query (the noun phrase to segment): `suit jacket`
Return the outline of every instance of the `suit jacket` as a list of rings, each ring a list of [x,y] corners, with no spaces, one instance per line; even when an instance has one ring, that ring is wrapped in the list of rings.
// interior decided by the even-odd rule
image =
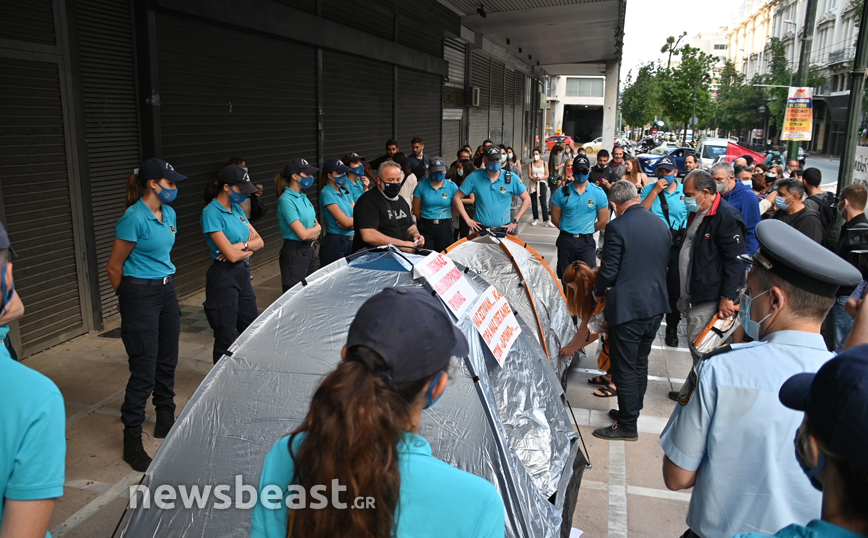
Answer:
[[[605,313],[609,327],[634,320],[647,318],[670,312],[666,280],[666,276],[671,244],[671,236],[667,226],[661,219],[637,203],[627,209],[621,216],[609,222],[606,227],[600,268],[596,281],[594,293],[599,297],[605,297]]]

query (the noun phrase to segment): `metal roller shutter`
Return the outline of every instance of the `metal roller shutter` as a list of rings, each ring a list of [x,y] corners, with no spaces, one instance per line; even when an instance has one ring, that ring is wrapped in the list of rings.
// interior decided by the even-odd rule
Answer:
[[[379,0],[366,0],[363,7],[355,0],[330,0],[322,3],[322,17],[391,41],[394,39],[394,7],[386,2]]]
[[[25,357],[85,332],[77,267],[73,228],[73,220],[60,79],[58,64],[0,57],[0,123],[3,127],[0,137],[0,180],[2,184],[2,198],[10,240],[19,256],[15,263],[15,285],[27,309],[27,315],[20,320],[20,331],[23,347],[20,351]]]
[[[504,85],[504,65],[492,59],[491,66],[491,79],[490,83],[491,101],[489,116],[489,130],[490,138],[497,144],[503,143]]]
[[[466,46],[463,41],[453,38],[444,39],[443,55],[444,59],[448,61],[449,65],[448,78],[447,82],[461,87],[465,87],[466,57]]]
[[[514,147],[515,152],[520,152],[520,148],[515,148],[518,144],[513,134],[514,130],[514,86],[515,80],[514,71],[506,69],[504,77],[504,87],[503,92],[504,96],[503,119],[503,143],[508,147]]]
[[[94,229],[103,323],[108,324],[119,318],[116,296],[104,270],[114,241],[116,221],[123,215],[127,177],[140,163],[139,124],[136,97],[135,47],[133,38],[134,33],[129,3],[106,0],[80,0],[76,6],[77,24],[80,55],[82,93],[87,141],[86,141],[92,200]]]
[[[316,161],[316,110],[315,49],[311,47],[159,12],[156,18],[157,49],[163,157],[189,179],[180,187],[178,199],[173,205],[178,217],[178,234],[172,258],[178,270],[178,290],[181,295],[203,288],[206,269],[211,263],[200,225],[204,189],[230,157],[245,158],[254,182],[264,185],[263,200],[270,212],[254,225],[267,246],[253,257],[254,262],[276,257],[282,244],[276,213],[276,198],[273,179],[289,158],[299,157]]]
[[[480,99],[478,107],[470,107],[469,130],[469,143],[475,150],[485,139],[489,138],[488,113],[490,93],[489,89],[490,73],[490,59],[479,51],[473,51],[471,57],[471,86],[479,88]]]
[[[29,0],[25,2],[10,0],[0,0],[0,11],[3,15],[3,31],[2,35],[3,39],[17,40],[54,46],[56,42],[55,33],[55,21],[52,0]]]
[[[457,151],[461,146],[460,132],[461,120],[443,120],[442,125],[442,145],[441,152],[443,153],[442,157],[446,160],[447,164],[455,160]]]
[[[525,77],[523,73],[519,72],[514,72],[514,120],[514,128],[513,139],[514,137],[515,150],[520,152],[524,159],[530,155],[530,150],[525,142],[526,136],[523,127],[523,112]]]
[[[324,158],[340,158],[343,154],[353,151],[371,160],[385,153],[385,141],[393,137],[393,66],[383,63],[329,51],[323,51],[323,77],[325,81],[323,89],[324,135]],[[409,141],[399,140],[399,147],[409,154]]]
[[[443,31],[440,26],[432,22],[416,18],[412,18],[403,13],[397,14],[397,24],[398,32],[396,41],[400,44],[438,57],[442,54],[443,40]]]
[[[440,156],[442,151],[441,144],[441,126],[442,76],[427,74],[398,67],[397,133],[399,144],[409,148],[411,139],[418,136],[424,140],[426,148],[424,152],[430,156]]]

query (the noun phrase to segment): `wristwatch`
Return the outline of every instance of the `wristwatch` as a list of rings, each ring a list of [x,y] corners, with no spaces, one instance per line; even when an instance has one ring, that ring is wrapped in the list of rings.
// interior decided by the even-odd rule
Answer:
[[[513,224],[517,224],[518,220],[517,222],[517,219],[513,219],[512,222]]]
[[[247,241],[244,242],[244,246],[243,250],[245,251],[247,251],[249,250],[249,246]]]

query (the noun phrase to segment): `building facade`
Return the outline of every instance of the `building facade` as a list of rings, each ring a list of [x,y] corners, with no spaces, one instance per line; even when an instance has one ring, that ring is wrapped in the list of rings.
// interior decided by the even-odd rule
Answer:
[[[601,136],[603,131],[606,79],[602,76],[597,77],[587,76],[551,76],[548,81],[547,94],[547,112],[546,133],[548,137],[559,132],[571,137],[576,144],[588,143]]]

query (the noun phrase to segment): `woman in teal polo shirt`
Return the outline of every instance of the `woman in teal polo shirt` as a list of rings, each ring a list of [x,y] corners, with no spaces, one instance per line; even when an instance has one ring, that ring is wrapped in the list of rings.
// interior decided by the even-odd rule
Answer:
[[[151,460],[143,447],[141,438],[147,400],[152,394],[156,413],[155,438],[164,438],[174,422],[174,380],[177,363],[180,331],[180,310],[172,276],[176,272],[169,255],[177,233],[175,212],[169,205],[177,196],[177,183],[187,179],[163,159],[149,159],[127,179],[126,210],[116,226],[116,236],[107,265],[109,279],[118,296],[121,321],[121,335],[129,360],[130,377],[121,409],[124,436],[123,458],[135,471],[146,472]]]
[[[425,247],[433,250],[442,252],[454,242],[454,238],[452,222],[452,200],[458,188],[456,184],[446,178],[447,165],[442,157],[433,157],[430,161],[430,171],[431,177],[423,180],[416,187],[413,194],[413,212],[416,218],[419,232],[425,239]]]
[[[346,188],[351,194],[353,205],[366,191],[369,184],[369,180],[365,175],[364,166],[365,158],[354,152],[350,152],[342,157],[341,162],[350,169],[346,174],[347,176]]]
[[[253,322],[258,315],[255,295],[251,285],[250,264],[249,260],[251,253],[262,248],[265,243],[249,222],[240,204],[246,200],[249,195],[258,191],[257,187],[252,183],[246,170],[238,165],[228,165],[220,171],[216,181],[206,189],[212,199],[202,212],[201,221],[204,237],[214,262],[206,274],[206,296],[203,305],[209,324],[214,332],[213,361],[215,365],[236,338],[236,332],[241,333]]]
[[[321,242],[320,251],[320,265],[323,267],[351,254],[354,233],[353,224],[353,209],[355,201],[347,180],[348,172],[352,169],[338,159],[330,159],[324,163],[323,172],[324,177],[327,181],[320,194],[319,202],[326,227],[326,234]]]
[[[285,292],[316,270],[316,258],[313,244],[320,235],[322,226],[317,222],[315,209],[302,190],[313,186],[318,169],[310,165],[303,159],[291,159],[275,178],[278,201],[277,213],[281,234],[284,240],[279,256],[282,290]]]

